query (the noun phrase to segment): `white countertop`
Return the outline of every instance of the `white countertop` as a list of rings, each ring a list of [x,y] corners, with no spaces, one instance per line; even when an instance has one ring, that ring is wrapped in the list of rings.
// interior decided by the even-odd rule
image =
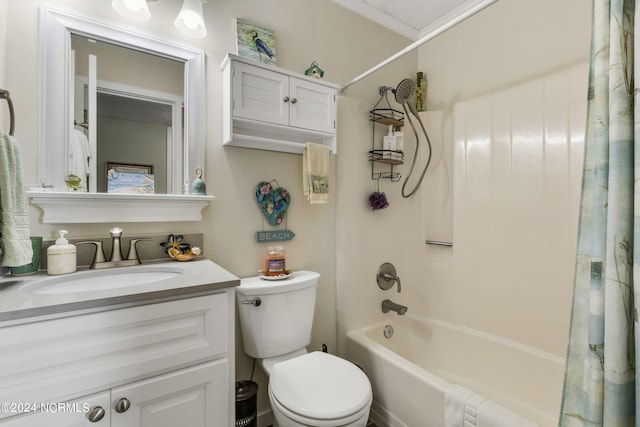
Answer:
[[[239,278],[206,258],[187,262],[168,261],[144,263],[138,266],[120,267],[103,270],[82,270],[71,274],[58,276],[49,276],[44,272],[29,276],[7,276],[0,279],[0,322],[25,318],[127,303],[141,302],[147,300],[161,298],[178,297],[194,293],[206,293],[240,285]],[[127,273],[134,273],[155,268],[180,272],[171,278],[132,286],[119,285],[111,288],[91,290],[82,286],[82,278],[92,279],[98,275],[112,275],[115,282],[120,274],[126,277]],[[53,289],[57,285],[63,285],[67,290],[72,286],[65,284],[72,281],[78,283],[79,291],[49,292],[48,288]]]

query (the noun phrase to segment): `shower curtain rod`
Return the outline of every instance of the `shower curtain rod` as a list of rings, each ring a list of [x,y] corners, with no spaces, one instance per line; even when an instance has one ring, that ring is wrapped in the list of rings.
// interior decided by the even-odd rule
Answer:
[[[402,50],[361,74],[339,88],[340,93],[344,91],[349,87],[392,62],[420,46],[440,34],[482,10],[498,0],[481,0],[473,6],[446,23],[431,31]]]

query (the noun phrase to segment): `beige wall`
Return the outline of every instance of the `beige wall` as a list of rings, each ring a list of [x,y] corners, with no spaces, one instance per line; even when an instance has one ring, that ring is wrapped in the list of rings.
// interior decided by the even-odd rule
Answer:
[[[216,196],[201,222],[183,223],[120,224],[128,235],[171,233],[204,233],[204,254],[240,277],[254,275],[262,265],[267,245],[255,243],[254,232],[263,229],[264,222],[252,196],[259,181],[275,179],[291,192],[292,202],[287,225],[297,236],[285,245],[288,267],[294,269],[311,269],[321,273],[311,349],[318,349],[325,342],[331,352],[336,352],[336,202],[339,185],[336,179],[336,165],[333,157],[330,181],[331,199],[329,205],[312,207],[304,200],[301,181],[301,156],[221,146],[222,97],[220,64],[228,52],[235,53],[235,18],[239,17],[274,30],[276,35],[278,66],[302,73],[315,59],[325,71],[325,80],[340,84],[351,80],[354,76],[404,47],[409,41],[328,1],[296,0],[262,0],[211,1],[204,7],[208,36],[202,40],[188,39],[177,32],[172,23],[181,6],[180,0],[166,0],[150,3],[152,19],[146,23],[134,24],[121,17],[111,7],[111,1],[59,0],[24,0],[8,2],[0,0],[0,10],[7,8],[8,14],[0,13],[0,22],[7,16],[8,32],[13,35],[6,43],[6,55],[0,55],[0,81],[13,94],[18,118],[16,136],[21,143],[27,184],[33,187],[38,181],[33,171],[37,170],[38,112],[38,9],[41,3],[114,25],[130,28],[169,40],[203,49],[206,54],[206,169],[204,175],[208,193]],[[366,99],[369,104],[377,99],[377,86],[383,82],[391,84],[401,76],[411,76],[417,62],[416,52],[380,72],[381,79],[366,81],[352,87],[349,95]],[[64,224],[71,237],[106,236],[112,224],[84,225]],[[63,226],[40,224],[40,211],[34,208],[31,217],[33,234],[52,239],[54,230]],[[243,354],[241,341],[237,340],[237,379],[247,379],[250,374],[250,360]],[[266,380],[259,374],[261,409],[267,407]],[[361,144],[366,153],[368,141],[356,140],[338,141],[338,144]],[[0,29],[0,53],[5,48],[4,33]],[[351,117],[339,117],[339,126]],[[357,179],[367,182],[367,176]],[[2,78],[5,64],[6,79]],[[355,161],[367,161],[359,157]]]
[[[476,15],[424,45],[419,51],[419,68],[426,73],[429,87],[427,109],[449,110],[456,101],[463,100],[524,82],[564,67],[588,60],[591,22],[591,2],[580,0],[542,0],[533,2],[526,0],[499,0]]]
[[[8,0],[0,0],[0,88],[6,89],[6,68],[7,64],[6,57],[6,42],[8,33],[7,22],[8,16],[7,12],[8,6]],[[8,108],[6,102],[2,101],[0,105],[0,129],[9,129],[9,117]]]

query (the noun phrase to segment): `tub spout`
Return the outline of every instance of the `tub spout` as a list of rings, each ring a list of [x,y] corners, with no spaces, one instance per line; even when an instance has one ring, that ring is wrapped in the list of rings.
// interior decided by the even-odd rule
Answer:
[[[395,303],[388,299],[384,299],[381,304],[382,312],[386,313],[390,311],[394,311],[399,315],[403,315],[407,312],[408,308],[405,306]]]

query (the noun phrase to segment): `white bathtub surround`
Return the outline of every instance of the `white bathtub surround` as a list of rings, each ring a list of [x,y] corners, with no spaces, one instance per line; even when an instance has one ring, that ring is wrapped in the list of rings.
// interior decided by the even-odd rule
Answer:
[[[575,252],[586,114],[586,64],[580,64],[507,89],[457,103],[454,108],[454,177],[453,256],[454,276],[445,282],[431,277],[431,292],[427,301],[430,315],[522,342],[559,355],[565,355]],[[435,296],[447,290],[444,299]],[[433,268],[438,260],[433,257]]]
[[[447,390],[445,394],[445,404],[444,427],[510,427],[514,426],[523,427],[538,427],[539,425],[509,410],[480,394],[474,392],[464,387],[456,385],[452,385]]]
[[[445,395],[452,385],[459,385],[483,396],[501,406],[544,427],[557,426],[563,375],[563,358],[490,334],[439,320],[408,314],[390,317],[387,321],[349,333],[346,345],[347,358],[363,368],[371,381],[375,399],[372,409],[372,420],[379,426],[416,426],[443,427],[445,416]],[[391,339],[384,338],[383,329],[388,323],[393,327],[394,333]]]

